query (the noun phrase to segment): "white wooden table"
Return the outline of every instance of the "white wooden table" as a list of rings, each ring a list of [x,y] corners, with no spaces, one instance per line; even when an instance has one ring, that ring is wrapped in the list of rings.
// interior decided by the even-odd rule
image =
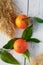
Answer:
[[[14,2],[18,7],[20,10],[21,11],[25,14],[29,16],[37,16],[43,18],[43,0],[13,0],[16,2]],[[31,55],[32,56],[36,56],[34,55],[41,53],[39,52],[43,52],[43,24],[41,24],[34,22],[34,32],[32,37],[34,37],[40,39],[42,42],[38,44],[32,44],[34,43],[30,44],[32,43],[29,44],[29,48]],[[20,63],[20,65],[28,65],[28,61],[26,59],[26,64],[24,64],[24,59],[25,59],[22,55],[15,53],[17,52],[11,51],[10,52],[11,54],[17,58]],[[3,35],[0,34],[0,49],[6,42],[10,39],[8,39]],[[10,64],[4,63],[4,62],[0,60],[0,65],[12,65]],[[21,31],[19,31],[17,35],[19,37],[21,35]],[[27,10],[28,10],[28,11],[27,12]]]

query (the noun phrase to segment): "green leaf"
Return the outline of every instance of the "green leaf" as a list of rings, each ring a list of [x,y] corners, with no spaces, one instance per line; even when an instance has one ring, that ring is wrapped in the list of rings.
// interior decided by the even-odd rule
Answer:
[[[33,25],[32,25],[28,27],[23,31],[22,38],[26,40],[30,38],[32,36],[33,30]]]
[[[23,56],[27,59],[29,60],[30,56],[30,54],[28,50],[27,51],[23,53]]]
[[[33,38],[29,38],[31,39],[27,39],[26,41],[31,42],[39,43],[41,41],[39,39]]]
[[[13,49],[13,45],[16,39],[17,40],[19,38],[13,38],[15,39],[11,39],[10,42],[9,40],[7,44],[3,46],[3,48],[8,49]]]
[[[4,50],[2,50],[1,53],[1,58],[4,62],[12,64],[16,64],[19,65],[18,61],[14,58],[11,54]]]
[[[32,17],[32,19],[40,23],[43,23],[43,19],[42,19],[38,17]]]
[[[0,52],[0,59],[1,57],[1,50]]]

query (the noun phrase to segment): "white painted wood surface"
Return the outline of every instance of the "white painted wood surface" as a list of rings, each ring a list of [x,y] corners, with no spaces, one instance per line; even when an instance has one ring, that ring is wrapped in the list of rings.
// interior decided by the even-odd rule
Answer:
[[[34,22],[34,32],[32,37],[34,37],[40,39],[42,42],[39,44],[32,44],[34,43],[30,44],[32,43],[29,44],[29,48],[31,55],[32,56],[36,56],[34,55],[41,53],[39,52],[43,52],[43,24],[40,24],[36,22]],[[29,9],[28,12],[28,16],[37,16],[43,18],[43,0],[29,0],[29,6],[28,5]],[[20,10],[21,11],[25,14],[27,14],[27,7],[28,3],[27,5],[28,1],[28,0],[15,0],[14,2],[18,7]],[[11,54],[17,58],[20,63],[20,65],[24,65],[24,57],[22,57],[22,55],[15,53],[13,52],[15,51],[10,51]],[[3,35],[0,34],[0,49],[6,42],[10,39],[8,39]],[[16,36],[18,37],[21,36],[22,31],[20,29]],[[4,62],[0,60],[0,65],[12,65],[10,64],[4,63]],[[26,61],[26,65],[28,65],[28,61]]]
[[[21,11],[25,14],[27,14],[27,1],[29,0],[15,0],[14,2],[20,10]]]
[[[33,38],[37,38],[41,40],[42,41],[38,44],[34,44],[34,43],[29,44],[29,48],[31,56],[31,57],[36,55],[40,53],[43,53],[43,24],[37,23],[38,22],[33,22],[34,26],[34,30],[32,38],[33,36]],[[33,16],[31,17],[36,16],[42,18],[43,18],[43,1],[41,0],[29,0],[29,7],[28,16]]]
[[[40,17],[43,18],[43,1],[42,0],[31,0],[29,1],[29,11],[28,14],[29,16],[37,16],[37,17]],[[36,48],[34,49],[35,45],[32,45],[30,48],[33,47],[33,49],[31,50],[33,55],[35,54],[36,55],[37,54],[37,51],[39,51],[40,52],[40,50],[39,50],[41,45],[39,45],[43,43],[43,34],[42,33],[43,33],[43,24],[37,23],[37,22],[33,22],[34,25],[34,32],[32,37],[35,37],[41,40],[42,42],[40,44],[38,44],[39,48],[38,50],[36,48],[37,48],[37,44],[36,44]],[[40,49],[43,50],[43,49]],[[35,50],[36,49],[36,51]],[[43,45],[42,45],[43,46]],[[33,50],[33,51],[32,50]],[[41,51],[42,52],[42,51]],[[35,52],[35,53],[34,53]]]

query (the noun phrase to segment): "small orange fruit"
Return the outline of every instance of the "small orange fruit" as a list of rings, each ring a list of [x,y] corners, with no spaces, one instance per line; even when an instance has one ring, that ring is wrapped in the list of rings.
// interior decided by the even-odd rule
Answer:
[[[14,50],[18,53],[23,53],[27,50],[27,46],[28,46],[26,41],[22,39],[19,39],[15,41],[14,44]]]
[[[21,29],[25,29],[28,25],[30,23],[30,19],[25,15],[22,14],[18,16],[15,21],[16,26]]]

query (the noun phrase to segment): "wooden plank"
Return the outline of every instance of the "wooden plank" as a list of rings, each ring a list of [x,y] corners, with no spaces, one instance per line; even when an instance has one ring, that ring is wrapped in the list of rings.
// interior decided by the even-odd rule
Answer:
[[[27,15],[27,7],[28,3],[27,5],[28,1],[29,0],[15,0],[17,7],[19,7],[19,8],[22,13]],[[25,58],[20,60],[24,61],[24,63],[22,64],[26,65],[26,59]],[[22,32],[21,34],[21,29],[20,32],[19,32],[17,33],[18,38],[20,35],[21,37]],[[18,34],[19,33],[19,36]]]
[[[31,37],[36,38],[37,38],[42,41],[42,42],[41,42],[38,44],[32,44],[34,43],[29,44],[30,55],[33,56],[34,56],[38,54],[43,52],[43,36],[42,37],[43,33],[43,24],[40,24],[36,22],[32,23],[34,24],[34,29],[33,36]],[[36,16],[43,18],[43,0],[29,0],[29,5],[28,16],[33,16],[31,17]],[[27,63],[26,65],[28,65],[28,60]]]
[[[43,17],[43,0],[40,0],[40,4],[39,2],[40,6],[40,11],[39,9],[40,13],[39,15],[42,19]]]
[[[14,0],[14,2],[18,8],[22,13],[27,14],[27,0]],[[24,65],[24,57],[20,54],[15,53],[17,52],[11,51],[10,52],[11,54],[16,57],[16,58],[20,63],[20,65]],[[9,38],[8,38],[4,35],[0,34],[0,41],[1,39],[0,44],[0,48],[4,47],[2,46],[4,45],[8,42]],[[22,31],[23,30],[19,30],[15,31],[18,32],[16,36],[15,34],[15,37],[21,37]],[[3,65],[10,65],[12,64],[8,64],[0,60],[0,64]]]
[[[38,16],[42,18],[43,18],[43,0],[29,0],[29,8],[28,15],[31,16]]]
[[[15,0],[16,4],[21,11],[25,14],[27,14],[27,0]]]
[[[39,12],[39,9],[40,5],[39,7],[40,0],[29,0],[29,11],[28,15],[33,16],[38,16]]]

